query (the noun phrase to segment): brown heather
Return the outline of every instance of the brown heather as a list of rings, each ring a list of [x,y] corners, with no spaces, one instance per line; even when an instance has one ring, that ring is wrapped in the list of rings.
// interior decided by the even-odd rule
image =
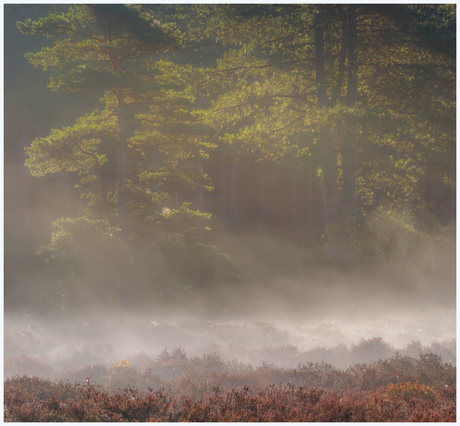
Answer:
[[[178,349],[171,354],[165,352],[155,360],[146,360],[134,366],[123,360],[112,368],[94,366],[68,372],[70,377],[81,380],[74,383],[62,380],[53,381],[29,376],[15,376],[4,381],[4,421],[20,422],[67,421],[88,422],[101,421],[232,422],[266,421],[271,422],[384,422],[388,421],[411,422],[456,422],[456,368],[441,362],[441,358],[433,354],[422,355],[417,359],[397,354],[387,359],[367,364],[358,364],[343,371],[326,364],[303,364],[294,369],[285,369],[265,364],[257,369],[249,365],[225,361],[218,355],[188,358],[183,350]],[[87,379],[81,379],[87,373]]]

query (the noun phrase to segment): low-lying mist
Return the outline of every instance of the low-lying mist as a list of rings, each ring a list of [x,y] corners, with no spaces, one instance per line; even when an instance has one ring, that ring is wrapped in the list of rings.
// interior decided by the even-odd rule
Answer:
[[[430,240],[416,250],[369,267],[346,270],[314,264],[315,254],[313,249],[301,248],[290,242],[261,233],[221,240],[221,246],[240,266],[242,277],[241,282],[198,289],[178,287],[177,293],[159,293],[158,300],[151,298],[133,307],[125,307],[120,304],[96,304],[65,311],[54,309],[40,311],[29,309],[5,310],[5,377],[21,374],[74,378],[70,372],[93,365],[101,365],[109,368],[125,360],[134,365],[161,359],[172,354],[190,357],[217,356],[224,360],[259,366],[266,363],[285,368],[294,368],[305,362],[325,362],[342,369],[355,364],[391,357],[396,352],[413,357],[430,352],[439,355],[443,361],[455,365],[456,350],[455,271],[455,249],[450,239]]]
[[[352,321],[332,319],[319,321],[311,319],[300,322],[287,322],[235,319],[231,321],[214,321],[185,318],[174,321],[163,321],[155,315],[143,319],[121,315],[89,320],[82,318],[69,319],[55,318],[52,324],[29,317],[17,318],[7,317],[5,323],[5,376],[9,377],[17,374],[26,374],[57,378],[68,377],[71,371],[93,365],[100,365],[110,368],[125,360],[134,366],[180,352],[189,357],[218,356],[223,360],[249,364],[255,367],[268,363],[283,368],[295,368],[300,364],[309,362],[318,363],[325,362],[342,369],[358,363],[367,363],[390,357],[397,351],[403,355],[415,357],[425,353],[433,353],[441,357],[442,361],[455,365],[456,352],[455,329],[455,311],[438,308],[405,316],[398,315],[376,318],[368,317]],[[172,378],[165,373],[164,379]]]
[[[180,348],[190,357],[217,354],[228,361],[235,360],[256,366],[269,362],[280,367],[294,367],[303,362],[327,362],[341,369],[359,362],[369,362],[393,355],[395,351],[412,356],[430,352],[440,355],[443,361],[455,365],[456,349],[456,320],[453,289],[439,281],[434,289],[429,287],[430,277],[422,274],[411,276],[407,270],[399,273],[396,267],[378,271],[349,274],[329,271],[294,277],[275,277],[265,282],[243,284],[210,292],[190,295],[190,300],[172,304],[160,303],[134,311],[112,306],[69,314],[45,313],[7,312],[5,318],[5,375],[30,374],[55,377],[70,369],[82,368],[88,365],[116,366],[122,359],[132,362],[158,358],[165,350],[171,353]]]

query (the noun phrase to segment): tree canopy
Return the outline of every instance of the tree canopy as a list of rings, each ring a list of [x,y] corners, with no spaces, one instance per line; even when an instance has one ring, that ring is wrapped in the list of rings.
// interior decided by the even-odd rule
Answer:
[[[42,50],[25,55],[32,65],[43,68],[50,76],[49,89],[83,98],[100,98],[100,106],[45,136],[36,137],[26,149],[26,165],[34,177],[71,173],[84,204],[84,215],[58,219],[51,243],[42,245],[40,253],[70,278],[70,287],[102,280],[101,293],[115,301],[130,292],[129,277],[152,274],[142,285],[158,288],[174,287],[164,276],[173,275],[192,287],[204,282],[239,281],[239,272],[229,257],[218,250],[208,232],[211,221],[232,223],[228,228],[234,232],[245,227],[274,224],[286,234],[294,235],[299,246],[320,247],[320,263],[339,267],[359,261],[370,262],[365,249],[373,235],[368,228],[384,210],[401,219],[407,212],[420,229],[448,225],[455,219],[456,129],[456,5],[231,4],[175,5],[80,5],[58,7],[43,18],[27,19],[16,24],[22,33],[45,38]],[[96,256],[88,256],[77,247],[92,247],[92,254],[106,248],[120,269],[101,280],[95,266],[106,262]],[[159,264],[169,266],[164,275]]]

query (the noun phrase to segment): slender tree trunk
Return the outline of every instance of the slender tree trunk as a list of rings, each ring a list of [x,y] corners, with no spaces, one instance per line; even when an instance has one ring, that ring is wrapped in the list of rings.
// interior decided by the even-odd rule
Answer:
[[[159,153],[156,149],[152,155],[152,160],[153,167],[156,173],[160,168],[161,166],[161,161]],[[157,183],[156,182],[153,186],[153,188],[154,192],[159,193],[160,191],[160,185]]]
[[[316,79],[317,93],[318,105],[320,109],[326,108],[328,103],[327,94],[324,86],[325,80],[325,60],[324,37],[324,32],[323,27],[319,26],[315,28],[315,75]]]
[[[228,217],[228,213],[227,211],[228,209],[227,204],[228,206],[227,199],[228,195],[227,192],[226,171],[226,165],[222,165],[221,168],[221,174],[222,194],[221,200],[222,202],[221,206],[222,216],[225,221],[226,221]]]
[[[198,208],[200,212],[204,212],[204,190],[203,185],[201,185],[197,188],[198,202]],[[203,164],[201,163],[200,162],[199,167],[202,173],[203,171]]]
[[[264,171],[265,169],[262,162],[259,162],[258,167],[258,221],[263,227],[265,220],[265,185],[264,187],[265,180],[265,176]]]
[[[291,225],[290,223],[291,232],[295,239],[299,239],[299,218],[298,211],[297,188],[297,163],[294,158],[288,158],[288,166],[290,170],[289,200],[290,209],[290,213]]]
[[[348,48],[347,15],[346,11],[341,7],[340,12],[342,27],[342,45],[340,51],[339,59],[338,76],[336,85],[333,90],[332,97],[332,102],[334,106],[341,103],[341,93],[343,82],[345,77],[346,65],[347,52]]]
[[[24,167],[24,192],[23,190],[24,198],[24,212],[27,222],[29,222],[30,214],[30,207],[29,200],[30,190],[29,186],[30,178],[30,172],[28,167]],[[22,135],[24,142],[24,146],[28,145],[30,140],[29,135],[29,121],[26,117],[30,116],[27,109],[27,105],[24,105],[22,111],[23,111],[22,120]],[[23,163],[24,165],[28,157],[28,156],[25,150],[23,150]]]
[[[344,142],[342,153],[343,209],[343,216],[346,218],[353,216],[356,206],[356,123],[351,119],[346,124]],[[346,103],[347,107],[354,108],[357,101],[358,91],[358,68],[357,45],[357,11],[355,5],[348,5],[348,24],[347,39],[348,61],[348,77]]]
[[[129,232],[127,228],[127,195],[126,191],[127,177],[127,140],[125,124],[125,98],[123,85],[119,84],[117,89],[118,127],[119,138],[118,147],[118,225],[121,231],[120,236],[123,241],[127,244],[128,240]],[[106,25],[108,17],[99,11],[93,6],[91,6],[101,29],[104,35],[104,41],[110,45],[112,42],[112,35],[108,25]],[[111,69],[115,71],[120,71],[120,63],[118,55],[110,47],[108,50],[108,57]]]
[[[320,126],[321,162],[323,172],[324,186],[325,220],[326,224],[338,221],[337,200],[337,168],[336,161],[335,144],[331,134],[330,125],[325,124]],[[323,27],[319,26],[315,28],[315,68],[318,106],[320,110],[328,107],[328,99],[325,87],[325,61],[324,38],[324,32]]]
[[[120,86],[118,90],[118,125],[119,135],[118,158],[118,214],[119,226],[121,230],[121,239],[126,242],[128,241],[127,216],[127,194],[126,190],[127,176],[127,141],[125,125],[125,113],[124,92],[123,87]]]
[[[358,67],[357,38],[357,7],[354,5],[349,5],[348,8],[348,80],[348,88],[346,102],[350,108],[354,107],[357,101],[358,91]]]
[[[310,241],[313,241],[313,216],[314,212],[313,207],[313,180],[314,174],[312,160],[312,156],[309,154],[307,164],[307,189],[308,187],[307,196],[307,202],[308,224],[308,237]]]
[[[235,160],[233,160],[233,162],[231,166],[231,220],[232,232],[236,232],[237,224],[237,179],[236,168],[237,168]]]
[[[179,192],[177,188],[174,192],[175,206],[178,207],[179,207]]]

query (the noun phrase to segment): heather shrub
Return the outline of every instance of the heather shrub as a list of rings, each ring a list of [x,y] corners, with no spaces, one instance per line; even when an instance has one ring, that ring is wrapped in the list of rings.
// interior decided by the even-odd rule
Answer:
[[[323,362],[327,364],[331,364],[338,367],[342,368],[346,368],[351,363],[352,363],[350,351],[344,344],[340,344],[333,348],[318,347],[305,352],[306,353],[301,354],[301,357],[313,363],[319,363]]]
[[[375,361],[381,359],[387,358],[392,355],[394,349],[387,343],[383,341],[381,337],[375,337],[367,340],[363,340],[357,345],[351,344],[351,356],[355,364],[356,363],[367,363]]]
[[[81,346],[78,350],[74,352],[68,357],[63,358],[58,362],[65,368],[82,368],[88,365],[94,365],[103,364],[104,362],[110,354],[110,345],[96,345],[86,344]]]
[[[413,341],[408,344],[407,344],[405,348],[401,353],[406,356],[414,358],[418,358],[419,354],[424,353],[426,352],[426,348],[422,345],[420,341]]]
[[[175,348],[171,353],[166,349],[160,354],[156,360],[147,364],[150,369],[161,377],[167,379],[174,380],[179,378],[190,369],[188,356],[185,351],[181,348]]]
[[[88,378],[94,382],[106,384],[109,374],[109,370],[103,365],[99,364],[97,365],[87,365],[79,369],[67,369],[61,374],[65,377],[71,382],[83,382],[88,379]]]
[[[422,384],[415,383],[409,382],[399,383],[388,385],[381,394],[383,398],[391,399],[392,401],[397,402],[402,401],[407,402],[414,398],[435,402],[439,399],[431,388]]]
[[[292,345],[287,345],[285,346],[280,346],[276,347],[272,346],[253,350],[248,353],[248,357],[250,361],[254,364],[259,363],[274,364],[281,367],[287,368],[294,367],[298,364],[302,354],[300,350],[296,346]]]
[[[29,357],[25,355],[13,357],[6,357],[4,361],[4,371],[5,377],[11,377],[16,375],[23,374],[33,376],[48,377],[54,374],[54,368],[42,361],[36,358]]]
[[[55,396],[59,398],[63,401],[69,398],[75,398],[78,393],[77,388],[73,385],[66,381],[52,381],[34,376],[14,376],[16,377],[6,379],[4,385],[4,401],[5,405],[9,405],[13,403],[27,403],[39,400],[47,399]]]
[[[377,391],[369,400],[368,405],[369,409],[367,415],[369,421],[398,421],[421,422],[456,422],[455,402],[441,399],[439,394],[429,387],[425,385],[415,382],[403,382],[389,385]]]
[[[41,379],[24,377],[5,381],[5,421],[77,421],[81,422],[154,421],[180,422],[184,421],[205,422],[250,422],[257,421],[280,422],[330,422],[349,421],[353,422],[416,421],[455,421],[455,389],[447,394],[416,382],[402,382],[364,391],[349,390],[339,391],[318,387],[300,386],[293,383],[234,387],[226,387],[221,385],[209,386],[207,382],[195,382],[192,388],[182,379],[167,390],[149,391],[143,392],[131,385],[118,392],[107,392],[102,387],[89,382],[73,384],[61,382],[54,383]],[[323,365],[323,373],[334,371]]]
[[[455,365],[456,361],[456,342],[454,338],[450,340],[441,342],[441,343],[433,342],[427,347],[419,353],[432,353],[437,355],[441,357],[441,359],[450,364]]]
[[[304,353],[296,346],[267,347],[252,355],[261,354],[258,365],[227,360],[217,353],[197,356],[189,356],[183,348],[165,350],[156,356],[140,353],[126,359],[107,359],[105,364],[86,365],[75,369],[65,368],[61,372],[51,371],[48,379],[35,376],[16,376],[5,379],[4,421],[77,421],[81,422],[124,421],[193,421],[246,422],[259,421],[282,422],[358,421],[363,422],[410,421],[456,421],[456,367],[444,362],[439,354],[418,352],[428,349],[416,341],[407,346],[403,353],[392,353],[392,347],[378,338],[361,341],[349,349],[343,344],[336,356],[363,359],[374,359],[383,353],[388,355],[377,360],[350,365],[343,370],[327,362],[308,362],[308,355],[333,355],[334,349],[322,348]],[[11,365],[31,361],[26,357],[10,357],[5,360],[5,371],[12,371]],[[44,372],[47,365],[38,360],[32,360],[32,371]],[[269,333],[273,331],[269,323],[254,324]],[[412,350],[416,357],[405,355]],[[281,366],[285,356],[285,367]],[[244,332],[250,327],[242,327]]]

